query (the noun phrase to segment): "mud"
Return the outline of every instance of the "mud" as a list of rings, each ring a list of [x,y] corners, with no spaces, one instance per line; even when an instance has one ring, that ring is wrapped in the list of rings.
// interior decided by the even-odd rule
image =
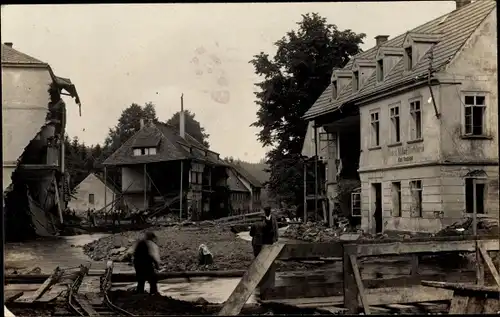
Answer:
[[[157,234],[162,262],[161,269],[167,271],[247,270],[254,258],[250,241],[245,241],[239,238],[227,228],[223,229],[217,226],[193,227],[183,226],[157,228],[153,231]],[[144,231],[118,233],[95,241],[84,246],[84,253],[94,260],[112,260],[118,262],[126,262],[130,260],[127,253],[136,241],[143,236]],[[198,248],[201,244],[206,244],[214,257],[214,263],[210,265],[198,266]],[[281,270],[302,270],[314,267],[306,264],[294,262],[279,262],[277,268]]]

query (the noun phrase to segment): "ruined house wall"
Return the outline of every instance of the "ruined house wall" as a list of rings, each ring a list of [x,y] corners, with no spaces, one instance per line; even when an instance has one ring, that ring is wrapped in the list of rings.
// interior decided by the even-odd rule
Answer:
[[[454,60],[443,73],[439,74],[443,81],[460,82],[460,85],[442,85],[440,102],[443,103],[441,132],[442,138],[441,149],[444,160],[458,164],[457,166],[442,167],[443,185],[443,202],[446,212],[464,215],[465,207],[465,181],[464,176],[473,170],[486,172],[488,183],[486,189],[486,212],[497,217],[499,211],[498,160],[498,102],[497,69],[497,52],[496,9],[485,20],[471,37]],[[463,137],[465,116],[463,102],[464,94],[470,92],[484,93],[486,97],[485,121],[486,138],[468,139]]]
[[[146,180],[146,185],[145,183],[143,165],[138,165],[136,166],[129,166],[121,168],[122,174],[122,190],[124,201],[129,206],[133,209],[143,210],[148,207],[148,199],[146,199],[146,206],[144,200],[144,194],[143,194],[145,186],[147,186],[146,190],[150,192],[151,186],[150,182]],[[149,198],[149,192],[148,193]]]
[[[23,152],[24,149],[39,131],[44,124],[48,109],[47,106],[49,97],[47,91],[52,80],[48,68],[42,67],[9,67],[2,64],[2,130],[3,152],[3,191],[10,183],[11,175],[15,168],[16,162]]]
[[[76,198],[72,198],[68,205],[70,209],[75,211],[77,215],[85,217],[88,209],[100,210],[111,203],[115,198],[115,194],[113,190],[108,187],[98,178],[93,174],[89,174],[75,189],[76,193],[72,196]],[[89,194],[93,194],[94,198],[94,202],[92,205],[89,199]],[[107,206],[105,211],[110,211],[113,206]]]

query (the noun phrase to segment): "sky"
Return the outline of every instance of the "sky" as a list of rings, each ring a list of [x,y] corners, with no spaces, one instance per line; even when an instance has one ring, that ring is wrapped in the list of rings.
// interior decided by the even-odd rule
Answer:
[[[392,38],[428,21],[456,9],[454,1],[420,1],[386,2],[291,3],[263,3],[163,4],[9,5],[1,7],[1,37],[3,42],[12,42],[15,49],[50,64],[57,76],[70,78],[76,86],[82,102],[82,116],[78,115],[78,108],[72,100],[66,99],[68,113],[67,134],[77,136],[88,145],[103,143],[109,129],[115,125],[122,111],[132,103],[154,102],[160,120],[168,120],[180,107],[180,96],[184,93],[184,107],[195,113],[197,119],[210,135],[209,140],[211,148],[223,157],[230,156],[255,163],[264,158],[266,150],[257,140],[258,129],[250,126],[256,119],[255,84],[261,80],[255,73],[250,61],[254,55],[264,52],[272,56],[275,52],[274,42],[280,39],[288,31],[296,28],[302,14],[315,11],[342,30],[347,29],[367,35],[362,48],[366,50],[375,45],[374,36],[388,35]]]

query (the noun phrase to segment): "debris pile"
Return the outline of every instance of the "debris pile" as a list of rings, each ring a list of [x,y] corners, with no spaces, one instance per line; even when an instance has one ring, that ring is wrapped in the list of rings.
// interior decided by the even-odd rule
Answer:
[[[470,216],[462,221],[453,224],[439,231],[435,236],[446,236],[469,235],[473,235],[473,220]],[[499,218],[482,217],[477,219],[477,234],[480,236],[497,236],[499,232]]]
[[[348,221],[341,219],[338,223],[336,228],[331,228],[322,222],[308,222],[304,224],[294,224],[290,225],[282,236],[289,239],[298,240],[309,242],[327,242],[338,241],[340,236],[341,235],[346,232],[350,232],[352,231],[349,227]]]

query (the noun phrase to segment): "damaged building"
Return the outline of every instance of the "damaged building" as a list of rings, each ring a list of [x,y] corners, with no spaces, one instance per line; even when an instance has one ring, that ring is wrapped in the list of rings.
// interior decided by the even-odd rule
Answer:
[[[376,37],[376,46],[353,57],[344,68],[334,70],[328,87],[303,117],[328,133],[327,169],[327,189],[329,197],[335,197],[339,182],[350,180],[361,185],[350,194],[351,216],[361,218],[361,227],[365,232],[378,233],[388,230],[423,232],[435,232],[470,215],[498,217],[499,206],[498,159],[497,25],[495,1],[457,1],[457,9],[449,13],[394,38],[382,35]]]
[[[64,167],[64,134],[66,122],[66,106],[60,95],[65,94],[75,98],[75,102],[80,105],[76,89],[69,79],[57,77],[49,65],[13,48],[13,43],[3,43],[1,53],[2,81],[2,113],[3,119],[2,130],[3,152],[3,199],[7,239],[25,238],[36,235],[47,236],[57,233],[59,225],[63,222],[62,213],[69,198],[67,176]]]
[[[184,219],[200,220],[218,218],[229,214],[230,194],[227,181],[228,177],[228,165],[220,159],[219,154],[209,149],[184,131],[184,127],[179,128],[159,122],[145,121],[141,119],[141,128],[117,150],[104,161],[104,167],[115,166],[121,168],[122,184],[121,193],[122,205],[129,210],[143,211],[147,210],[154,213],[164,213],[173,212],[180,215]]]

